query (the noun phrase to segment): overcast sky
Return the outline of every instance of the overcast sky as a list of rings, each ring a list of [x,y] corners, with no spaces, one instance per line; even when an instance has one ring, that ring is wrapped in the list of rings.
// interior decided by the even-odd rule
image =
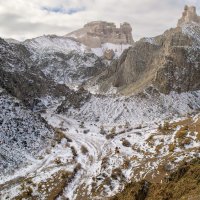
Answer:
[[[135,41],[142,37],[156,36],[156,35],[160,34],[170,27],[175,27],[178,19],[181,15],[185,4],[190,5],[196,5],[198,14],[200,15],[200,0],[0,0],[0,37],[9,38],[14,38],[20,40],[31,38],[46,34],[50,34],[65,35],[65,34],[82,27],[87,22],[100,20],[114,22],[118,25],[122,22],[129,22],[133,29],[133,36]]]

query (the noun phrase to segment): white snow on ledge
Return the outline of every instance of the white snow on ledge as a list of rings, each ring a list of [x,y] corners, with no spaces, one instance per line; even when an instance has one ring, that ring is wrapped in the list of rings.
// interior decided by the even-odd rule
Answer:
[[[146,38],[148,37],[144,38],[144,41],[151,44],[155,45],[156,43],[155,38],[154,37]]]
[[[120,57],[124,50],[129,48],[132,45],[126,44],[116,44],[108,43],[104,43],[101,48],[93,48],[91,49],[93,53],[97,55],[98,57],[102,57],[105,51],[108,50],[113,50],[115,54],[115,57]]]

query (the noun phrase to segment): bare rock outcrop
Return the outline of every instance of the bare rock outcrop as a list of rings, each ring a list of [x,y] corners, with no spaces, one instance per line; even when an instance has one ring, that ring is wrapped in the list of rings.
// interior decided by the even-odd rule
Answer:
[[[113,50],[111,49],[107,49],[104,53],[104,59],[111,60],[113,59],[115,54]]]
[[[73,65],[74,74],[71,72],[69,75],[65,74],[67,80],[67,77],[73,77],[76,75],[77,79],[84,77],[84,81],[91,76],[93,76],[99,73],[100,65],[102,69],[106,69],[102,62],[92,55],[84,55],[81,57],[76,53],[63,54],[59,52],[44,54],[39,54],[37,60],[31,60],[30,57],[32,53],[29,48],[21,44],[9,44],[4,40],[0,38],[0,88],[4,89],[11,95],[22,101],[22,103],[33,110],[37,109],[42,110],[46,108],[46,106],[43,102],[43,99],[50,95],[52,99],[54,99],[66,97],[70,103],[70,106],[76,106],[81,103],[81,99],[85,99],[81,95],[82,91],[79,91],[78,96],[75,91],[66,86],[66,84],[57,82],[50,74],[58,74],[61,70],[63,75],[63,70],[70,71],[70,66],[62,60],[66,61],[70,58],[77,59],[74,63],[78,65],[80,61],[81,62],[88,62],[88,56],[95,62],[93,67],[90,67],[81,65],[79,69],[76,71]],[[49,70],[49,74],[45,75],[43,71],[44,69]],[[54,69],[50,69],[51,65],[54,65],[58,71]],[[76,96],[80,98],[76,101]],[[53,59],[50,59],[50,54]]]
[[[74,38],[80,42],[91,48],[98,48],[102,46],[100,45],[106,43],[121,44],[128,44],[132,45],[133,44],[132,31],[130,24],[126,23],[120,24],[120,26],[118,29],[114,23],[110,23],[103,21],[97,21],[93,22],[87,23],[83,28],[68,34],[65,36]]]
[[[192,6],[190,6],[190,7],[186,5],[184,9],[184,13],[183,11],[182,16],[178,21],[178,22],[177,26],[180,27],[185,24],[188,23],[193,22],[200,23],[200,16],[197,15],[196,11],[196,7]]]
[[[152,38],[144,38],[137,42],[131,47],[125,51],[123,53],[119,59],[113,62],[110,68],[95,80],[95,83],[99,83],[99,92],[102,93],[108,92],[113,89],[119,93],[127,95],[141,92],[152,86],[162,93],[167,94],[172,91],[181,92],[200,90],[200,39],[200,24],[196,23],[187,23],[187,26],[182,27],[178,27],[168,30],[162,35]]]

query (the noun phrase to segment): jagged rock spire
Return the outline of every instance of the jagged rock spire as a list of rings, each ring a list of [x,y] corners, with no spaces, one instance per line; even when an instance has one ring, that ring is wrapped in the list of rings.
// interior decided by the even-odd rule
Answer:
[[[73,37],[80,42],[91,48],[97,48],[101,46],[101,44],[107,43],[120,44],[128,44],[132,45],[133,44],[132,31],[131,25],[125,22],[125,23],[120,24],[120,28],[117,28],[115,24],[103,21],[96,21],[88,23],[84,26],[84,27],[80,29],[66,35],[68,37]]]
[[[200,23],[200,16],[197,15],[196,11],[196,7],[194,6],[188,6],[186,5],[182,14],[182,16],[178,21],[178,22],[177,26],[179,27],[187,23],[193,22]]]

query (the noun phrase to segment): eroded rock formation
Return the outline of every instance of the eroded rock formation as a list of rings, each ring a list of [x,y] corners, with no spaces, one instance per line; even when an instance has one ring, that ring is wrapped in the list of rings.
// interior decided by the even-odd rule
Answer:
[[[198,16],[194,16],[195,7],[185,7],[183,23],[188,22],[184,27],[178,27],[169,30],[159,36],[152,38],[144,38],[137,42],[131,47],[124,52],[118,60],[114,61],[108,71],[102,74],[98,80],[95,79],[95,83],[99,83],[100,87],[99,88],[100,92],[109,92],[113,87],[120,93],[125,95],[140,92],[147,88],[151,85],[159,91],[159,92],[167,94],[172,91],[181,92],[200,90],[200,50],[199,52],[200,44],[200,24],[196,23],[192,23],[195,18],[197,22]],[[179,19],[179,25],[181,22]]]
[[[105,51],[104,54],[104,58],[108,60],[112,60],[113,59],[115,54],[113,50],[111,49],[109,49]]]
[[[102,21],[94,21],[96,22],[92,22],[88,23],[82,28],[66,35],[67,37],[71,37],[75,38],[80,42],[91,48],[98,48],[102,46],[100,45],[106,43],[121,44],[133,44],[132,31],[130,24],[126,23],[120,24],[120,26],[118,29],[114,23],[110,23]]]
[[[193,22],[200,23],[200,16],[197,15],[196,11],[196,7],[192,6],[190,7],[186,5],[184,9],[184,13],[183,11],[182,16],[179,20],[178,23],[178,27],[179,27],[187,23]]]

